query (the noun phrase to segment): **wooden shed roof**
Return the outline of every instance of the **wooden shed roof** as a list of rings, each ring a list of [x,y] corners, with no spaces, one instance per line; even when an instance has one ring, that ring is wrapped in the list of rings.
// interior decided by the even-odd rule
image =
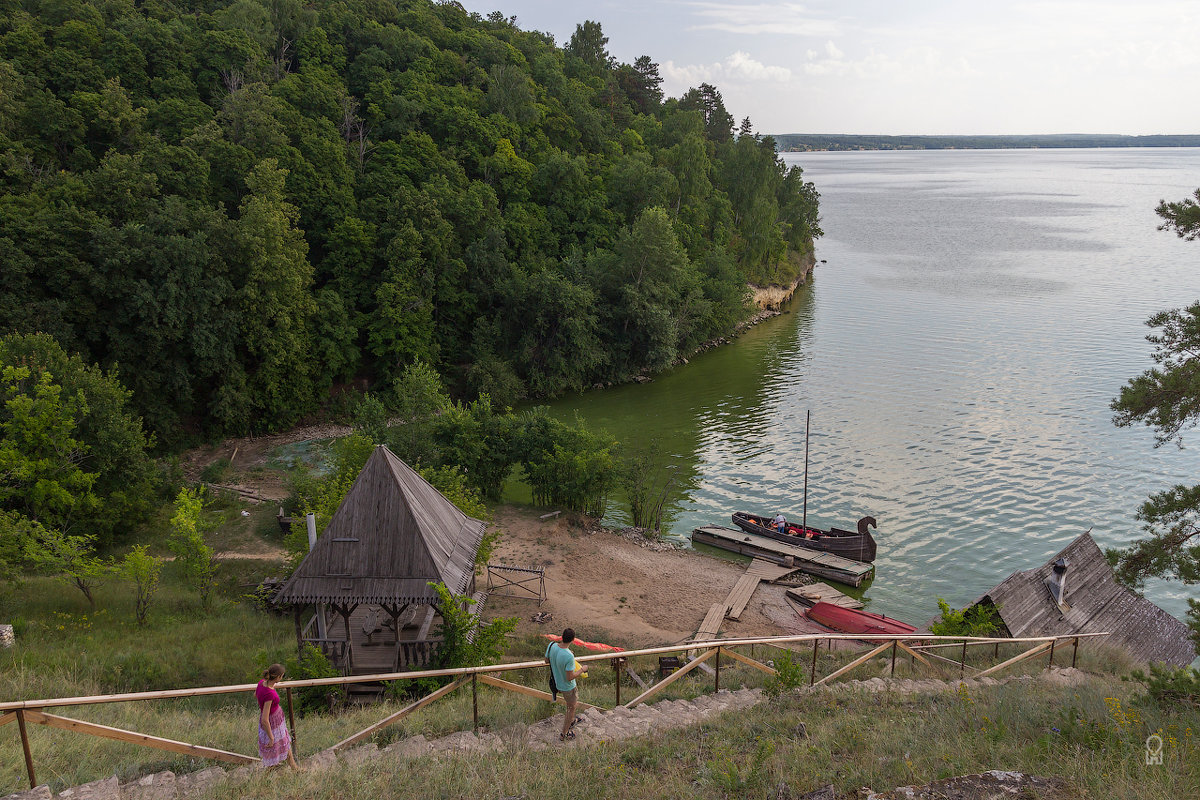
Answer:
[[[1077,538],[1041,567],[1014,573],[975,602],[992,601],[1013,637],[1099,632],[1110,632],[1107,643],[1121,648],[1141,662],[1164,662],[1178,666],[1187,666],[1196,657],[1187,626],[1160,608],[1117,583],[1103,554],[1088,532]],[[1054,564],[1061,558],[1066,559],[1065,612],[1055,601],[1047,584]]]
[[[430,583],[442,583],[457,594],[465,593],[474,574],[474,560],[487,523],[468,517],[385,446],[377,446],[311,551],[275,597],[278,604],[337,603],[433,603],[438,598]]]

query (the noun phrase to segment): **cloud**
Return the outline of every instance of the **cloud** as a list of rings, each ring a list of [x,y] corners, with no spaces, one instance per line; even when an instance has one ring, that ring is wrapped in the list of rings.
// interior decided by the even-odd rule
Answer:
[[[791,80],[792,72],[789,68],[764,64],[743,51],[736,51],[722,61],[709,64],[675,65],[673,61],[667,61],[662,68],[665,77],[674,84],[692,87],[704,82],[712,83],[731,82],[762,82],[785,83]]]
[[[688,30],[716,30],[730,33],[817,36],[830,36],[839,34],[840,26],[836,20],[822,17],[798,3],[761,3],[749,4],[710,2],[695,2],[690,4],[702,22],[688,26]]]

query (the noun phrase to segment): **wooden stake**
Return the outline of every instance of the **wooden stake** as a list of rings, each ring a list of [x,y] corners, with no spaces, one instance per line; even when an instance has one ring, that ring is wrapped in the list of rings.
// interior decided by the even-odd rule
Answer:
[[[890,675],[894,678],[898,640],[894,640],[892,648],[891,659]]]
[[[544,700],[550,702],[565,703],[564,699],[553,700],[549,693],[526,686],[506,681],[487,674],[481,674],[478,679],[485,684]],[[590,709],[597,708],[593,705],[579,701],[576,708]]]
[[[1078,649],[1079,641],[1079,637],[1075,637],[1074,640],[1072,660],[1072,668],[1076,667],[1076,661]]]
[[[36,788],[37,784],[36,778],[25,722],[25,712],[21,710],[16,710],[16,716],[27,770],[30,782],[30,789]]]
[[[720,691],[720,677],[721,655],[722,648],[718,645],[715,663],[714,694]]]
[[[478,716],[477,682],[477,675],[473,673],[471,676],[473,713],[473,728],[475,733],[477,734],[479,729]]]
[[[626,705],[626,707],[631,708],[641,703],[651,696],[680,678],[712,657],[717,654],[717,649],[714,648],[688,663],[651,687]]]
[[[738,653],[731,649],[725,649],[724,654],[728,657],[766,673],[772,675],[779,674],[776,670],[762,663]]]
[[[1047,669],[1051,669],[1053,665],[1054,651],[1056,640],[1053,640],[1050,642],[1049,657],[1047,665]]]
[[[28,710],[22,712],[31,722],[48,726],[141,745],[178,753],[240,764],[249,764],[258,763],[260,759],[218,749],[200,746],[103,725],[59,716],[38,711]],[[23,725],[20,715],[17,720]]]
[[[815,685],[821,685],[845,673],[867,661],[887,649],[893,644],[889,641],[885,642],[864,655],[858,658],[817,682]]]
[[[363,730],[332,746],[330,750],[337,750],[367,738],[383,728],[390,725],[417,710],[452,692],[467,682],[467,678],[463,677],[437,690]]]
[[[974,676],[976,679],[981,678],[994,673],[1006,667],[1041,653],[1045,651],[1050,645],[1047,641],[1037,645],[1032,649],[981,672]]]
[[[965,663],[967,644],[966,640],[963,640],[962,645],[962,651],[960,665],[960,680],[965,674]]]

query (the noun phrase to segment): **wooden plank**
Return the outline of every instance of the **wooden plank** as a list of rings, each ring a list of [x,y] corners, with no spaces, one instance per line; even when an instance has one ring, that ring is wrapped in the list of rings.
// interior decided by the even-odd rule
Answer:
[[[16,720],[16,712],[6,712],[0,715],[0,728],[7,724]]]
[[[707,664],[702,663],[698,665],[699,669],[709,675],[715,675],[715,670]],[[697,657],[693,656],[689,654],[687,657],[688,662],[691,662],[697,660]]]
[[[803,605],[810,607],[819,601],[833,604],[843,608],[858,610],[864,608],[864,604],[860,601],[835,589],[823,583],[811,583],[800,587],[787,589],[785,594]]]
[[[260,759],[222,750],[163,738],[32,710],[28,710],[23,713],[28,721],[48,726],[178,753],[240,764],[249,764],[258,763]]]
[[[755,557],[752,562],[748,571],[759,576],[763,580],[773,581],[778,580],[792,573],[797,571],[796,568],[778,564],[760,557]]]
[[[1030,650],[983,671],[978,673],[973,677],[977,679],[990,675],[1006,667],[1046,651],[1050,648],[1053,642],[1043,642]]]
[[[727,611],[726,616],[730,619],[735,621],[739,619],[760,582],[760,577],[747,573],[742,576],[735,585],[726,600]]]
[[[897,640],[896,644],[898,648],[908,653],[916,659],[926,665],[940,676],[944,676],[944,672],[936,665],[931,662],[920,653],[908,646],[904,643]]]
[[[777,671],[771,667],[768,666],[728,648],[721,648],[721,654],[771,675],[778,675]]]
[[[691,661],[687,664],[674,672],[658,683],[652,686],[633,700],[625,704],[627,708],[631,708],[641,703],[667,686],[679,679],[693,669],[699,666],[718,653],[717,648],[711,648],[703,655]]]
[[[550,693],[526,686],[510,682],[488,675],[478,675],[478,681],[499,688],[552,702],[565,703],[563,698],[553,699]],[[577,707],[587,709],[592,709],[597,707],[578,700]]]
[[[630,677],[640,688],[644,690],[648,688],[646,683],[641,679],[633,668],[627,663],[625,667],[626,672]]]
[[[696,633],[695,641],[705,641],[716,638],[719,633],[720,627],[725,615],[726,607],[724,602],[712,604],[709,610]]]
[[[816,682],[812,685],[821,685],[841,675],[846,673],[884,651],[892,647],[892,642],[888,641],[877,647],[866,654],[858,658],[827,676]]]
[[[365,739],[387,726],[430,704],[455,690],[469,681],[470,677],[463,677],[437,690],[387,717],[380,721],[332,746],[329,750],[337,750]]]

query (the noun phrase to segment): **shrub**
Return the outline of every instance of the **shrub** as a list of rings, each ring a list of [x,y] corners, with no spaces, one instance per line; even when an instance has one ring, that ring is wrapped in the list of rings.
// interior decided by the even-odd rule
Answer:
[[[203,482],[210,483],[217,483],[224,479],[231,467],[231,462],[229,458],[222,457],[208,464],[202,471],[200,477]]]
[[[1141,670],[1135,670],[1125,679],[1136,681],[1145,685],[1146,693],[1138,698],[1142,703],[1152,703],[1161,707],[1184,706],[1195,708],[1200,707],[1200,671],[1189,667],[1173,668],[1163,665],[1151,664],[1149,676]]]
[[[930,630],[932,634],[942,636],[985,636],[1001,631],[1003,623],[996,608],[992,605],[976,604],[960,610],[953,610],[944,599],[939,597],[938,604],[941,614],[941,619],[932,624]]]
[[[147,621],[149,608],[158,587],[163,563],[161,559],[149,554],[146,545],[136,545],[125,557],[119,568],[122,575],[135,584],[135,617],[138,624],[144,626]]]
[[[338,677],[340,673],[320,650],[310,643],[306,643],[298,657],[288,658],[284,663],[288,680],[303,680],[333,677]],[[343,703],[347,694],[345,685],[306,687],[295,689],[293,695],[298,704],[295,709],[300,713],[328,711]],[[263,654],[260,659],[259,677],[271,662]]]
[[[768,678],[763,687],[763,691],[768,697],[777,698],[784,693],[803,686],[805,677],[803,668],[794,658],[791,650],[785,650],[779,658],[775,660],[774,667],[777,674]]]

